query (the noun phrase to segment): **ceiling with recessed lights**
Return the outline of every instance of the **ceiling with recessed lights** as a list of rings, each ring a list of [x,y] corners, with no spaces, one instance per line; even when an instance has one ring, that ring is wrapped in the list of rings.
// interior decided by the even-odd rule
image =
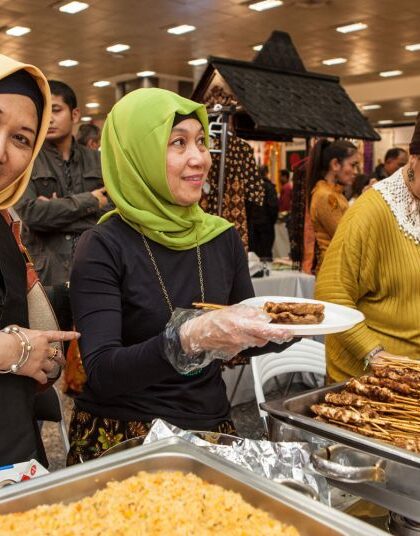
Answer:
[[[77,92],[82,115],[103,118],[115,100],[115,82],[126,77],[145,76],[144,72],[153,72],[149,76],[167,75],[196,80],[203,67],[192,64],[192,60],[198,60],[211,55],[251,61],[256,53],[253,47],[264,42],[274,29],[289,32],[307,70],[338,75],[344,86],[372,122],[389,121],[396,123],[413,122],[414,112],[420,109],[420,0],[414,0],[301,0],[268,0],[264,2],[236,0],[102,0],[89,0],[65,6],[69,1],[53,2],[47,0],[0,0],[0,51],[18,60],[36,64],[51,78],[60,79],[72,85]],[[106,50],[120,44],[115,53]],[[84,8],[73,14],[66,11]],[[98,106],[85,107],[90,102]]]

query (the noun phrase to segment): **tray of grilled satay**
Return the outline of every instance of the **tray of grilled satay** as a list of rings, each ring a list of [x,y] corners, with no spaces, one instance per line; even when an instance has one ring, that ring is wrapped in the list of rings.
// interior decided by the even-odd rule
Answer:
[[[375,357],[371,361],[369,370],[363,376],[340,383],[309,391],[281,400],[274,400],[264,403],[262,407],[270,416],[331,440],[405,464],[420,468],[420,362],[406,358],[397,358]]]

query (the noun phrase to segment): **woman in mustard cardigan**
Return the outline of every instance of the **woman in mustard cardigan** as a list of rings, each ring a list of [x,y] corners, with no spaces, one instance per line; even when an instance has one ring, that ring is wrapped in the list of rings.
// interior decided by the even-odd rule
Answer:
[[[420,122],[418,119],[410,150],[410,155],[408,164],[363,194],[345,214],[325,256],[316,285],[316,298],[359,309],[367,319],[350,330],[326,337],[327,373],[333,381],[341,381],[351,376],[357,376],[363,373],[365,358],[382,354],[420,358]]]

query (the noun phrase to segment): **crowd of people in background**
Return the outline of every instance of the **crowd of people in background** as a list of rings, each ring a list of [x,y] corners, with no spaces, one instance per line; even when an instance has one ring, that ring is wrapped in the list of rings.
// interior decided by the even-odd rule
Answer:
[[[346,211],[360,196],[377,182],[388,177],[407,164],[408,154],[406,150],[398,147],[386,150],[383,161],[376,166],[373,172],[369,175],[360,172],[360,158],[355,145],[345,141],[330,142],[322,138],[314,145],[307,163],[307,201],[315,233],[318,264],[318,271],[322,263],[322,259],[342,217]],[[275,224],[284,224],[290,238],[290,217],[293,199],[293,173],[287,169],[281,169],[279,176],[279,184],[276,191],[273,180],[269,179],[267,166],[262,166],[260,170],[265,179],[265,201],[263,207],[250,207],[247,213],[249,232],[249,250],[254,252],[262,259],[270,261],[273,257],[273,246],[276,234]],[[277,211],[274,210],[273,195],[277,195]]]

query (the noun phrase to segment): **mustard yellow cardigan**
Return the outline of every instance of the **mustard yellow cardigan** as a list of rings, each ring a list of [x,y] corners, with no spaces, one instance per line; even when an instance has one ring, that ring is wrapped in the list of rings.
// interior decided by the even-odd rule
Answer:
[[[420,359],[420,245],[403,233],[389,207],[379,192],[372,189],[361,196],[345,214],[326,253],[316,284],[315,298],[359,309],[364,313],[366,320],[346,332],[326,337],[327,371],[332,380],[340,381],[363,373],[364,357],[377,346],[382,346],[390,353]]]

